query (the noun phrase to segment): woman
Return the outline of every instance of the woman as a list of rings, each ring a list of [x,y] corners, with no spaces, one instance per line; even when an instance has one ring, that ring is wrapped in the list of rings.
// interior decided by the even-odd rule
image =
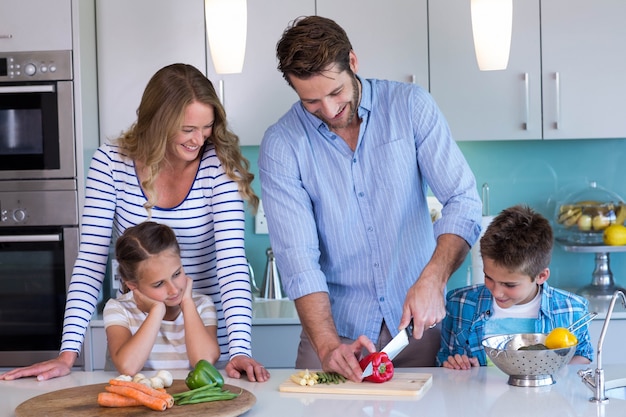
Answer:
[[[150,219],[168,225],[174,230],[181,248],[181,257],[186,273],[193,278],[195,291],[210,296],[215,304],[218,317],[217,334],[221,352],[219,366],[225,365],[227,376],[239,378],[244,371],[250,381],[266,381],[270,374],[251,357],[251,293],[244,247],[244,198],[255,211],[259,201],[251,187],[253,176],[248,170],[248,161],[241,155],[237,136],[228,130],[225,112],[210,81],[193,66],[174,63],[159,70],[147,84],[137,114],[137,122],[112,144],[104,144],[94,153],[87,179],[80,248],[69,287],[66,305],[61,351],[59,358],[7,372],[0,379],[13,379],[31,375],[43,380],[68,374],[80,351],[89,321],[95,309],[105,273],[111,242],[127,228]]]

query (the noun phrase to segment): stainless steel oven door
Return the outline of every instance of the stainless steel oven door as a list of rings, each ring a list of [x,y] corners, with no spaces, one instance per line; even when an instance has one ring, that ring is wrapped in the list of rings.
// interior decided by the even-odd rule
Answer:
[[[0,228],[0,335],[0,367],[25,366],[58,356],[61,340],[66,294],[74,263],[78,250],[79,234],[78,227],[43,226],[41,227],[16,227]],[[82,366],[84,362],[81,354],[75,366]]]
[[[48,81],[46,82],[18,82],[0,83],[0,180],[13,179],[43,179],[74,178],[76,174],[74,136],[73,81]]]

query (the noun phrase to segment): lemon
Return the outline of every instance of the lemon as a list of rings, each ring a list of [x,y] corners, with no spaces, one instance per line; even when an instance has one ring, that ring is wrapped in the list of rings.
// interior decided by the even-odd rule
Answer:
[[[603,240],[606,245],[617,246],[626,245],[626,226],[619,224],[612,224],[605,229],[603,233]]]
[[[545,339],[544,344],[548,349],[558,349],[570,347],[576,345],[578,341],[574,334],[572,334],[567,328],[559,327],[552,330]]]

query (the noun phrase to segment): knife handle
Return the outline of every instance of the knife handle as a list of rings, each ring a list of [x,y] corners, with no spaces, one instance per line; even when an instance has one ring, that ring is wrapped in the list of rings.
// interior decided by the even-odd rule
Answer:
[[[411,338],[413,337],[413,333],[414,327],[413,319],[411,319],[408,325],[405,329],[406,332],[409,338]]]

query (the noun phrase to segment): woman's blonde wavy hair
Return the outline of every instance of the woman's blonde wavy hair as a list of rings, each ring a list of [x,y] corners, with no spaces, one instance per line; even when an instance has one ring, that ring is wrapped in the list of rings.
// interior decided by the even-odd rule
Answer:
[[[154,183],[164,163],[167,145],[180,131],[184,118],[185,109],[195,101],[213,107],[215,118],[211,136],[206,140],[215,146],[216,153],[227,175],[237,182],[240,193],[252,208],[253,213],[257,209],[259,201],[251,186],[254,175],[249,172],[249,161],[241,155],[238,136],[228,129],[225,111],[211,82],[196,68],[187,64],[176,63],[162,68],[154,74],[147,84],[137,111],[137,121],[115,141],[130,159],[141,162],[146,168],[147,177],[140,183],[149,198],[143,206],[150,212],[156,203],[157,197]]]

